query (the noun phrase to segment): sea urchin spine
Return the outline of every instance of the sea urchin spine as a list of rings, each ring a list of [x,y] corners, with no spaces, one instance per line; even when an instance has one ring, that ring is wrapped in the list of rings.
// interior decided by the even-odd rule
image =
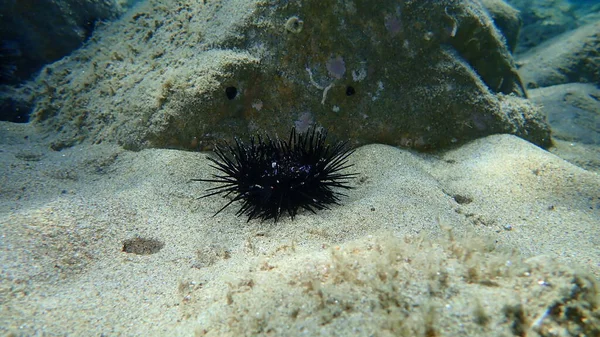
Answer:
[[[216,158],[209,157],[212,167],[221,172],[212,175],[214,179],[191,179],[197,181],[218,183],[220,186],[209,188],[208,193],[200,198],[221,194],[225,196],[231,195],[235,196],[214,215],[216,215],[236,201],[241,201],[242,205],[235,215],[248,215],[248,221],[255,218],[263,220],[272,219],[276,222],[283,212],[287,212],[293,220],[299,208],[311,211],[326,209],[332,204],[339,204],[339,196],[344,195],[334,189],[351,189],[348,183],[357,173],[341,173],[352,165],[348,163],[348,158],[354,151],[347,148],[347,142],[341,142],[331,146],[325,143],[326,131],[312,128],[305,133],[297,133],[293,127],[287,141],[269,137],[251,137],[248,144],[236,138],[234,145],[227,144],[215,146]]]

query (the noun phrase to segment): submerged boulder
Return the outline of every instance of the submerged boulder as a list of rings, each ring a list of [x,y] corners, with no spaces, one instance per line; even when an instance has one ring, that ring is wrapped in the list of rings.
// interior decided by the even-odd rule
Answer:
[[[567,141],[588,144],[600,145],[600,88],[593,84],[585,83],[570,83],[541,88],[531,90],[531,99],[543,107],[548,117],[548,121],[552,128],[553,132],[553,137]]]
[[[502,0],[481,0],[482,3],[489,12],[496,26],[505,37],[508,48],[513,53],[516,49],[522,23],[519,11]]]
[[[552,152],[562,158],[589,171],[600,172],[600,87],[590,83],[569,83],[534,89],[529,90],[531,101],[542,106],[552,130],[553,144]]]
[[[26,80],[46,64],[53,62],[70,53],[81,46],[83,42],[89,38],[98,22],[112,20],[119,16],[124,10],[125,1],[107,0],[70,0],[48,1],[18,0],[20,1],[0,1],[0,62],[0,84],[17,84]]]
[[[561,84],[582,82],[600,84],[600,21],[581,27],[563,34],[540,45],[519,56],[520,73],[528,88],[548,87]]]
[[[513,133],[542,146],[550,145],[549,128],[537,108],[525,99],[526,94],[503,37],[480,1],[382,1],[376,6],[366,0],[347,2],[313,0],[284,3],[252,0],[209,1],[189,0],[170,7],[154,1],[141,5],[111,26],[103,27],[83,49],[45,69],[36,80],[34,116],[38,126],[62,131],[64,137],[98,142],[117,141],[129,148],[158,147],[206,149],[216,140],[262,131],[287,135],[292,125],[301,131],[314,124],[327,128],[333,138],[350,139],[353,145],[377,142],[424,150],[439,149],[494,133]]]
[[[516,51],[517,54],[521,54],[542,43],[557,36],[590,23],[598,21],[600,17],[600,3],[595,0],[572,1],[570,0],[506,0],[509,3],[520,11],[523,23]],[[484,2],[494,0],[483,0]]]

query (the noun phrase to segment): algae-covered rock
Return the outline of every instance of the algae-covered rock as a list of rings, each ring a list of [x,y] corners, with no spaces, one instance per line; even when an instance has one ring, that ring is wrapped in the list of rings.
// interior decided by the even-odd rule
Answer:
[[[587,83],[570,83],[529,90],[530,96],[533,102],[542,106],[553,131],[553,144],[552,153],[586,170],[600,172],[600,88],[593,84]]]
[[[61,0],[43,1],[22,0],[18,1],[0,1],[0,62],[0,84],[12,84],[21,82],[27,79],[47,63],[55,61],[68,54],[81,45],[92,33],[97,22],[105,20],[112,20],[122,13],[125,2],[113,0]]]
[[[514,52],[516,48],[522,22],[519,11],[502,0],[481,0],[482,3],[489,12],[495,24],[505,37],[507,46],[511,52]]]
[[[536,88],[576,82],[591,83],[600,83],[600,20],[563,34],[540,45],[519,56],[520,70],[521,75],[528,88]]]
[[[553,131],[553,137],[566,141],[579,143],[600,145],[600,89],[593,84],[585,83],[570,83],[541,88],[531,90],[531,100],[543,106]]]
[[[96,142],[117,141],[132,149],[147,147],[208,148],[216,140],[249,133],[266,131],[286,135],[292,125],[301,131],[313,123],[327,128],[333,138],[350,138],[353,145],[378,142],[420,149],[438,149],[494,133],[513,133],[542,146],[550,144],[549,130],[538,110],[524,98],[525,92],[504,39],[479,1],[382,1],[375,6],[369,1],[323,1],[319,0],[280,2],[250,0],[206,1],[187,0],[174,2],[151,1],[140,6],[113,25],[101,29],[83,49],[45,69],[37,80],[38,86],[34,111],[38,125],[62,131],[66,138],[87,139]]]
[[[550,39],[566,32],[596,21],[600,18],[600,3],[594,0],[588,1],[552,0],[506,0],[512,5],[520,11],[523,23],[517,47],[517,54],[522,53]]]

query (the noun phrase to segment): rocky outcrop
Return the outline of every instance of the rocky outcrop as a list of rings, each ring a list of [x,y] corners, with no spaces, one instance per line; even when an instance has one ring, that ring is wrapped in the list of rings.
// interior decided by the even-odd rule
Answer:
[[[519,54],[524,52],[554,37],[592,22],[597,21],[600,17],[600,5],[595,1],[544,0],[506,0],[512,5],[520,11],[523,23],[516,51]]]
[[[327,128],[332,138],[350,139],[353,145],[377,142],[424,150],[439,149],[494,133],[513,133],[542,146],[550,145],[549,129],[538,110],[524,98],[525,92],[504,39],[479,1],[430,1],[424,2],[384,1],[375,6],[365,0],[350,2],[311,0],[300,3],[288,2],[283,4],[249,0],[235,0],[218,2],[187,0],[173,7],[154,1],[146,3],[94,36],[86,46],[69,57],[45,68],[36,81],[34,109],[35,123],[43,128],[60,131],[64,138],[95,141],[116,141],[132,149],[147,147],[208,148],[217,140],[262,131],[287,135],[292,125],[301,131],[314,124]]]
[[[481,0],[483,4],[488,11],[495,24],[505,37],[507,46],[511,53],[515,51],[522,23],[519,11],[502,0]]]
[[[544,87],[574,82],[584,82],[600,84],[600,20],[569,32],[548,41],[524,54],[519,57],[520,72],[524,82],[528,88]]]
[[[600,167],[599,155],[600,151],[600,93],[597,87],[600,83],[600,22],[595,22],[558,36],[519,56],[518,61],[520,67],[519,71],[527,87],[532,101],[542,107],[552,129],[555,148],[552,149],[553,153],[585,169],[598,171]]]
[[[532,101],[544,107],[544,111],[548,116],[548,120],[552,127],[554,137],[567,141],[588,144],[600,145],[600,89],[593,84],[575,83],[565,84],[530,90],[530,96]]]
[[[568,161],[587,170],[600,172],[600,88],[593,84],[587,83],[569,83],[529,90],[530,100],[542,107],[544,112],[547,116],[548,122],[551,126],[554,146],[550,151]]]
[[[21,0],[17,1],[0,1],[0,14],[2,18],[0,22],[0,59],[2,63],[0,70],[0,84],[13,84],[21,82],[27,79],[44,65],[57,60],[77,49],[90,36],[99,21],[115,19],[123,10],[121,3],[114,0],[95,1],[91,0],[54,0],[48,1]]]

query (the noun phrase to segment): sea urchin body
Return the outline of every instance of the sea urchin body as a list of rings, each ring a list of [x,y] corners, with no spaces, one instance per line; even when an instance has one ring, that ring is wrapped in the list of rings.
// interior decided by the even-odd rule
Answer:
[[[222,194],[226,196],[233,195],[232,199],[219,210],[215,215],[236,201],[241,201],[242,205],[236,214],[248,216],[248,221],[255,218],[263,220],[272,219],[276,221],[286,211],[293,220],[300,208],[312,211],[326,209],[332,204],[338,204],[342,194],[334,189],[351,189],[347,182],[357,174],[341,172],[353,165],[348,164],[348,158],[354,151],[347,148],[347,143],[343,142],[332,145],[325,144],[326,130],[318,131],[314,127],[305,133],[297,133],[293,128],[287,141],[276,138],[256,136],[250,139],[248,144],[236,138],[234,144],[217,145],[215,149],[216,157],[207,158],[214,164],[210,166],[221,172],[213,175],[213,179],[191,179],[197,181],[217,183],[221,185],[207,189],[211,192],[199,198]]]

